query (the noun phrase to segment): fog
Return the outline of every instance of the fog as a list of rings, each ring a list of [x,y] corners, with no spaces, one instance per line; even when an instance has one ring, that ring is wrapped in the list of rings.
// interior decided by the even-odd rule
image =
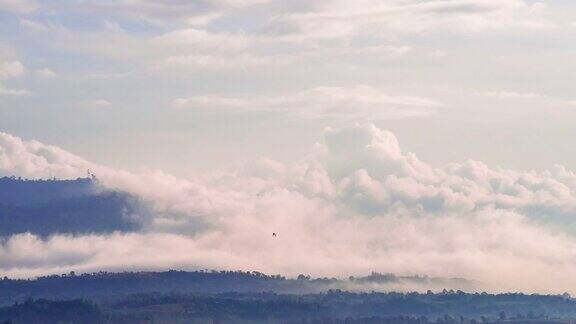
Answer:
[[[344,278],[368,274],[373,271],[403,275],[417,274],[448,278],[464,278],[475,282],[477,291],[576,292],[576,279],[571,275],[576,269],[576,241],[572,229],[576,212],[576,175],[562,166],[555,166],[544,172],[526,172],[490,168],[478,160],[453,163],[441,168],[434,168],[411,153],[403,152],[394,134],[368,124],[325,130],[324,135],[298,163],[287,165],[265,158],[209,174],[180,178],[159,170],[118,170],[95,164],[59,148],[0,133],[0,175],[12,175],[30,178],[73,178],[85,175],[90,168],[105,188],[125,191],[137,196],[152,210],[152,215],[142,215],[142,229],[135,232],[116,232],[109,234],[68,235],[56,234],[44,239],[28,233],[4,237],[0,246],[0,274],[12,277],[32,277],[45,274],[104,270],[203,269],[254,270],[293,276],[303,273],[312,275]]]

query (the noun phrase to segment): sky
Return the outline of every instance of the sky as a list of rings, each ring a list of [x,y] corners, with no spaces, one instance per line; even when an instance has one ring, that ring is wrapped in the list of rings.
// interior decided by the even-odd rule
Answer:
[[[482,0],[393,0],[329,1],[227,0],[179,1],[120,0],[116,1],[59,1],[1,0],[0,5],[0,130],[26,138],[41,140],[62,147],[96,161],[120,168],[155,167],[185,176],[264,156],[285,162],[294,162],[320,137],[325,127],[372,123],[395,132],[405,147],[438,166],[454,161],[478,159],[497,166],[539,171],[558,163],[569,165],[576,163],[576,152],[568,139],[573,137],[576,98],[573,94],[576,12],[572,1]]]
[[[337,276],[364,275],[373,271],[464,278],[478,282],[478,290],[576,293],[576,172],[576,149],[571,140],[576,134],[576,96],[571,92],[576,81],[576,5],[573,1],[483,0],[339,0],[67,1],[0,0],[0,176],[76,178],[93,169],[104,187],[137,194],[154,212],[141,218],[144,230],[134,233],[39,237],[25,232],[0,241],[0,272],[17,278],[73,271],[144,269],[246,269],[289,275]]]

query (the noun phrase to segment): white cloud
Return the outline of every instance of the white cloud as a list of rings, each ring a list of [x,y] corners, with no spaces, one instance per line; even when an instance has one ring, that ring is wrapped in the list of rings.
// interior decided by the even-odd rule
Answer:
[[[109,31],[118,33],[119,32],[124,32],[125,30],[121,27],[119,23],[107,20],[105,20],[103,25],[106,30],[110,30]]]
[[[576,101],[575,100],[551,97],[547,95],[533,92],[525,92],[503,91],[477,91],[472,94],[489,98],[509,100],[507,99],[518,100],[537,100],[545,103],[572,106],[576,105]]]
[[[304,160],[289,166],[266,159],[231,172],[182,179],[158,170],[120,171],[97,165],[53,146],[0,133],[0,175],[78,177],[91,168],[106,186],[136,193],[155,207],[156,215],[143,233],[73,236],[57,235],[45,240],[25,233],[0,242],[0,272],[10,275],[27,276],[39,274],[106,269],[141,268],[206,268],[251,269],[289,274],[338,275],[363,274],[373,271],[467,277],[482,282],[483,288],[548,292],[576,291],[576,279],[571,279],[576,267],[576,241],[572,232],[576,213],[576,174],[559,165],[543,173],[493,169],[475,160],[436,168],[403,151],[394,134],[370,125],[327,129],[324,138]],[[20,25],[36,32],[26,35],[64,52],[78,52],[94,60],[103,58],[124,61],[128,73],[80,72],[88,79],[123,79],[154,66],[160,71],[229,70],[252,73],[272,67],[303,69],[330,62],[344,75],[343,59],[360,63],[383,58],[388,65],[370,63],[380,82],[405,83],[411,88],[427,81],[429,67],[416,60],[400,73],[395,63],[422,52],[421,44],[443,57],[459,49],[446,34],[478,34],[547,30],[555,27],[542,4],[518,0],[273,1],[183,1],[120,0],[45,6],[59,15],[40,15],[53,21],[21,18]],[[387,94],[368,86],[317,87],[295,93],[219,94],[184,97],[173,101],[178,108],[276,112],[301,118],[378,119],[427,115],[442,105],[433,99]],[[575,104],[534,92],[490,91],[476,94],[504,100],[529,100]],[[11,49],[0,55],[0,79],[23,76],[26,70]],[[56,19],[79,12],[95,15],[98,30],[60,25]],[[1,8],[21,14],[38,8],[31,1],[0,1]],[[97,97],[78,104],[97,107],[109,107],[111,102]],[[473,61],[456,53],[448,58],[464,62],[457,71],[465,71]],[[30,92],[0,86],[0,95],[24,95]],[[352,72],[349,83],[374,81]],[[52,77],[54,72],[47,68],[33,71],[37,76]],[[507,49],[495,43],[493,51],[507,56]],[[441,84],[450,79],[437,74],[432,82]],[[440,74],[455,67],[445,62]],[[270,232],[279,232],[278,240],[271,241]],[[88,80],[90,84],[111,83]],[[407,79],[400,74],[416,74]],[[290,74],[287,68],[279,77]]]
[[[241,69],[271,65],[275,62],[271,57],[255,55],[247,51],[248,41],[243,35],[226,33],[215,33],[200,29],[192,28],[174,30],[154,38],[152,46],[163,48],[163,52],[159,55],[164,57],[157,59],[158,63],[154,66],[156,70],[186,71],[200,69],[214,70],[233,69]]]
[[[528,3],[521,0],[458,0],[450,1],[436,0],[423,2],[415,0],[398,0],[386,1],[364,0],[353,2],[340,0],[296,2],[288,4],[283,1],[224,1],[216,0],[182,3],[140,0],[79,4],[63,7],[56,5],[50,9],[72,14],[77,11],[99,13],[113,12],[121,18],[140,19],[153,22],[155,32],[124,31],[118,22],[104,19],[104,29],[99,31],[71,30],[55,22],[41,22],[22,18],[20,24],[30,29],[48,33],[53,45],[60,49],[65,49],[138,63],[144,69],[175,66],[179,68],[216,70],[259,67],[296,62],[302,63],[297,59],[321,58],[320,63],[345,55],[360,63],[358,57],[375,56],[402,57],[413,47],[401,43],[405,35],[435,32],[475,32],[543,29],[555,25],[546,18],[547,9],[541,5]],[[223,26],[214,26],[210,24],[215,18],[224,21]],[[270,14],[259,14],[264,10]],[[421,49],[412,52],[420,53]]]
[[[56,77],[57,75],[54,71],[48,68],[43,68],[35,71],[35,74],[41,78],[50,79]]]
[[[267,30],[275,32],[278,37],[299,39],[322,38],[348,38],[360,34],[366,35],[373,34],[389,37],[414,33],[426,33],[440,30],[454,32],[478,32],[513,29],[549,29],[555,27],[554,23],[544,18],[546,7],[541,4],[530,4],[522,0],[459,0],[451,1],[435,0],[422,2],[417,0],[396,0],[388,1],[364,0],[351,2],[339,0],[321,2],[301,12],[289,12],[274,20]]]
[[[24,141],[17,137],[4,133],[0,133],[0,172],[4,175],[10,175],[12,174],[36,178],[42,177],[52,173],[56,176],[66,178],[72,178],[78,175],[77,170],[84,169],[91,164],[86,161],[57,147],[46,145],[36,141]]]
[[[504,91],[488,91],[486,92],[474,92],[478,95],[490,97],[504,99],[542,99],[547,97],[543,95],[536,93],[529,92],[529,93],[522,92]]]
[[[217,51],[236,51],[244,49],[247,45],[247,40],[242,35],[238,35],[221,33],[211,33],[205,30],[192,28],[188,28],[186,29],[174,30],[156,38],[159,45],[168,46],[181,46],[183,50],[189,48],[195,52],[204,50]]]
[[[286,64],[288,60],[283,58],[275,59],[273,57],[252,55],[250,54],[240,54],[236,55],[189,55],[171,56],[163,60],[160,64],[156,65],[156,70],[184,71],[197,70],[209,70],[242,69],[266,67],[267,66]]]
[[[24,96],[30,94],[31,92],[25,89],[17,89],[7,88],[0,84],[0,96]]]
[[[442,106],[438,102],[427,98],[407,96],[395,96],[389,95],[369,86],[362,85],[348,88],[340,87],[318,87],[292,94],[272,96],[260,96],[248,94],[242,95],[205,95],[186,98],[179,98],[174,101],[175,106],[181,108],[210,109],[226,108],[241,111],[266,111],[279,112],[311,118],[326,117],[333,117],[354,118],[368,115],[381,118],[399,118],[409,116],[425,115],[430,113],[432,108]]]
[[[17,89],[9,88],[3,85],[2,80],[5,79],[15,78],[21,76],[25,73],[25,69],[22,63],[18,61],[0,61],[0,96],[22,96],[30,94],[30,91],[23,89]]]
[[[167,23],[171,20],[177,20],[184,19],[191,16],[202,15],[218,9],[218,3],[215,1],[197,1],[179,2],[163,0],[154,1],[152,0],[138,0],[134,1],[128,0],[121,0],[119,1],[99,1],[88,3],[81,3],[71,9],[77,9],[84,10],[88,9],[98,11],[120,13],[142,18],[160,24]]]
[[[43,32],[49,29],[48,28],[45,24],[44,24],[40,22],[28,19],[20,19],[20,25],[30,30],[39,32]]]
[[[229,11],[269,2],[268,0],[216,0],[192,1],[151,0],[119,0],[115,1],[86,1],[69,4],[44,6],[48,8],[71,12],[78,11],[87,11],[101,13],[112,13],[115,15],[122,15],[140,19],[160,26],[171,25],[176,25],[188,22],[197,22],[201,24],[209,22],[211,16],[215,16]],[[6,0],[16,2],[19,0]]]
[[[154,36],[125,32],[96,31],[84,32],[69,30],[62,26],[50,26],[45,30],[46,36],[53,39],[52,46],[57,45],[61,49],[118,60],[127,61],[139,71],[148,71],[163,72],[167,69],[173,71],[201,69],[215,70],[230,69],[241,69],[254,67],[269,66],[273,64],[285,64],[289,57],[277,55],[261,55],[257,54],[249,48],[250,40],[242,34],[235,33],[217,32],[195,28],[176,29]]]
[[[92,99],[90,100],[86,100],[82,102],[83,104],[94,107],[108,107],[112,106],[112,103],[107,100],[103,99]]]
[[[0,79],[4,78],[8,78],[17,77],[23,75],[25,71],[25,69],[22,63],[18,61],[6,61],[4,62],[0,62]]]
[[[0,0],[0,11],[4,11],[16,13],[18,14],[29,13],[33,11],[38,8],[38,4],[32,0]]]
[[[153,221],[142,233],[72,236],[56,235],[44,240],[28,234],[13,236],[0,244],[0,271],[11,276],[24,276],[75,271],[184,268],[248,269],[292,275],[304,272],[322,276],[342,276],[364,274],[374,271],[466,278],[480,282],[479,288],[495,291],[516,290],[531,292],[576,292],[576,282],[571,275],[576,269],[576,239],[568,229],[561,230],[553,224],[573,224],[576,211],[576,174],[558,166],[546,172],[519,172],[511,170],[494,170],[477,161],[455,163],[439,169],[422,162],[413,154],[403,152],[393,134],[370,125],[327,130],[323,139],[308,158],[297,164],[286,166],[270,160],[263,160],[239,171],[187,179],[178,178],[160,171],[144,170],[132,173],[95,165],[58,148],[0,133],[0,174],[33,177],[78,177],[90,168],[105,186],[129,191],[152,203],[156,211]],[[276,239],[271,237],[272,232],[280,233]]]
[[[213,13],[208,13],[203,15],[195,16],[187,19],[187,21],[190,25],[195,26],[202,26],[206,25],[219,18],[222,16],[222,13],[211,12]]]
[[[360,55],[364,56],[369,55],[376,55],[390,57],[395,58],[403,56],[412,49],[408,46],[404,46],[382,45],[378,45],[372,46],[361,47],[355,50],[354,49],[350,50],[354,55]]]

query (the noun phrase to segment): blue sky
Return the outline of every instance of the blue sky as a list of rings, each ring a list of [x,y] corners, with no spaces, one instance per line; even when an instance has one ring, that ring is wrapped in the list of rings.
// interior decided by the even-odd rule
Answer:
[[[576,97],[573,93],[576,7],[569,1],[477,0],[300,1],[246,0],[162,1],[64,1],[4,0],[0,2],[0,130],[27,138],[52,143],[97,161],[122,168],[146,166],[186,173],[262,156],[290,162],[308,150],[327,126],[351,125],[358,122],[370,122],[394,131],[405,147],[438,166],[454,160],[479,159],[495,165],[525,169],[542,169],[557,163],[576,164],[576,154],[569,140],[576,134],[571,122],[576,116]]]

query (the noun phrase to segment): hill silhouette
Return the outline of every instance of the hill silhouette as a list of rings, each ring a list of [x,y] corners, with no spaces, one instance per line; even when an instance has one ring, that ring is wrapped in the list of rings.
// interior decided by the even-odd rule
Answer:
[[[96,233],[107,233],[115,231],[133,231],[139,229],[142,224],[136,220],[135,215],[142,214],[146,212],[141,203],[137,198],[127,193],[107,190],[101,187],[95,178],[80,178],[73,180],[30,180],[11,177],[2,177],[0,181],[0,230],[0,236],[8,236],[21,233],[30,233],[42,236],[60,233],[73,234]]]
[[[43,179],[34,180],[11,177],[2,177],[0,180],[0,204],[14,206],[25,206],[35,204],[47,203],[51,201],[96,194],[101,190],[97,184],[97,180],[93,178],[79,178],[71,180]]]
[[[268,275],[257,272],[229,271],[166,271],[168,272],[98,273],[77,275],[72,273],[66,275],[44,277],[33,280],[0,280],[0,306],[0,321],[13,321],[17,323],[202,323],[449,323],[571,323],[576,316],[576,301],[568,295],[545,295],[514,293],[494,294],[448,290],[437,292],[348,292],[334,287],[345,287],[352,281],[370,282],[388,280],[423,280],[423,277],[402,277],[374,274],[366,277],[343,279],[313,278],[303,275],[295,279],[289,279],[276,275]]]

